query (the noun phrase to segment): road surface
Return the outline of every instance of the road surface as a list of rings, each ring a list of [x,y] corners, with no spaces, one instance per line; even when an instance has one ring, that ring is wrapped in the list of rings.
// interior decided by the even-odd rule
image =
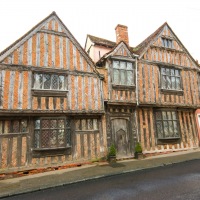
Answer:
[[[36,192],[5,198],[3,199],[10,200],[70,200],[74,200],[78,199],[83,200],[127,200],[125,199],[147,200],[200,200],[200,160],[192,160],[194,161],[183,162],[185,163],[174,164],[156,168],[128,173],[89,181],[54,188]],[[117,165],[112,167],[118,167]]]

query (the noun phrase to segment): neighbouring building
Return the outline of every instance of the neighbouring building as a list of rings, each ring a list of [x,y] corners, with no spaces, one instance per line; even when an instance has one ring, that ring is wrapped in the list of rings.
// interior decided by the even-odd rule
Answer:
[[[108,147],[112,142],[116,145],[119,156],[129,156],[133,154],[135,144],[138,140],[141,143],[144,153],[151,153],[177,151],[196,148],[199,147],[199,141],[195,117],[195,110],[200,107],[198,84],[200,84],[198,80],[200,69],[198,65],[184,46],[167,23],[164,24],[137,46],[134,48],[129,45],[128,28],[123,25],[117,25],[116,30],[116,42],[89,35],[86,37],[85,49],[94,61],[100,74],[104,75],[104,80],[103,84],[104,92],[104,100],[106,116],[106,130]]]
[[[93,62],[71,33],[55,13],[53,12],[23,36],[3,51],[0,54],[0,169],[28,166],[36,167],[54,164],[55,165],[83,160],[87,160],[105,155],[106,144],[104,128],[104,105],[102,93],[102,77],[97,71]]]

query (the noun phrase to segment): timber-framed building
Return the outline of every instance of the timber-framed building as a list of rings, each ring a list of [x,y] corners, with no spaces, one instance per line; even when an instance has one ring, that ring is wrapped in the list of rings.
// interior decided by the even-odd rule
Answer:
[[[103,125],[102,121],[104,110],[102,91],[102,78],[96,69],[94,63],[60,19],[55,12],[53,12],[18,40],[11,45],[0,54],[0,141],[0,168],[8,168],[28,166],[32,167],[52,165],[59,165],[64,163],[90,159],[104,156],[104,150],[106,146],[103,139]]]
[[[135,143],[139,141],[141,143],[144,153],[152,153],[176,151],[197,148],[199,147],[198,133],[196,128],[195,111],[200,105],[199,98],[198,80],[200,68],[198,64],[193,58],[167,23],[164,24],[137,46],[133,48],[129,44],[128,27],[121,25],[117,25],[116,30],[116,42],[111,41],[90,35],[87,35],[85,49],[96,64],[99,72],[105,76],[104,85],[104,99],[107,123],[107,137],[108,147],[112,142],[116,145],[119,156],[129,156],[133,153]]]
[[[57,15],[53,12],[24,35],[0,53],[0,170],[44,167],[49,166],[89,160],[106,156],[108,147],[113,143],[117,147],[117,158],[133,157],[135,144],[140,141],[144,154],[152,153],[187,150],[199,147],[199,143],[195,112],[200,107],[199,75],[200,70],[198,64],[192,57],[167,23],[165,23],[135,48],[129,46],[128,27],[121,25],[116,26],[116,42],[89,35],[86,38],[85,51]]]

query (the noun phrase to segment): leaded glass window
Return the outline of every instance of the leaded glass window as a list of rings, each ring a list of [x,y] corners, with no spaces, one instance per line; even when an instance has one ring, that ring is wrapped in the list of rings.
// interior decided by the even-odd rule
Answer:
[[[134,69],[135,71],[134,63],[131,62],[119,61],[114,60],[113,63],[113,84],[118,85],[126,85],[130,86],[135,84],[134,81]]]
[[[34,128],[35,138],[34,147],[37,148],[51,149],[52,148],[63,148],[71,145],[71,134],[70,123],[68,119],[62,118],[43,118],[39,119],[36,119]]]
[[[49,74],[45,74],[35,73],[34,76],[34,81],[33,88],[36,89],[53,90],[66,90],[66,85],[65,76],[63,75]]]
[[[171,68],[161,67],[161,87],[162,89],[171,90],[182,90],[181,85],[181,77],[180,70],[178,69]]]
[[[156,111],[155,114],[156,124],[157,138],[160,139],[169,139],[180,138],[178,123],[178,119],[177,116],[176,111]]]

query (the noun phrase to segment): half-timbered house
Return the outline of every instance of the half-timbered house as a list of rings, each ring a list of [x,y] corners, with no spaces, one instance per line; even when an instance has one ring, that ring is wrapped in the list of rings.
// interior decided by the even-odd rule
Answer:
[[[105,76],[104,83],[104,100],[106,115],[106,125],[108,147],[112,142],[116,145],[119,156],[131,156],[134,150],[134,146],[137,141],[141,143],[144,153],[151,153],[177,151],[196,148],[199,146],[199,141],[196,126],[195,111],[200,105],[199,99],[198,80],[199,66],[167,23],[165,23],[148,37],[144,41],[134,48],[129,45],[128,28],[122,25],[116,26],[116,42],[114,42],[93,36],[88,35],[86,39],[85,49],[97,65],[97,70]]]
[[[28,166],[45,166],[53,164],[58,165],[64,163],[90,159],[103,156],[107,141],[103,139],[104,135],[103,130],[104,107],[102,91],[102,77],[97,71],[93,62],[64,24],[54,12],[0,53],[0,169]]]

